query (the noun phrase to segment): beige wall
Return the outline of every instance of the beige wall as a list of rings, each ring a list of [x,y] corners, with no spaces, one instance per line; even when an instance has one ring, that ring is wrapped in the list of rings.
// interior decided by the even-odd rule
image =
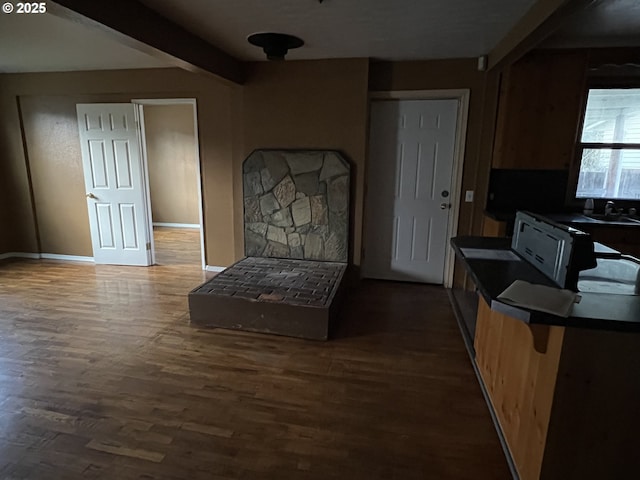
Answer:
[[[235,260],[232,197],[233,174],[232,103],[241,98],[235,89],[209,76],[195,74],[176,69],[0,75],[0,169],[9,188],[4,192],[8,200],[0,217],[0,249],[7,251],[40,252],[73,255],[91,255],[85,199],[77,131],[74,118],[76,102],[127,102],[135,98],[197,98],[203,187],[207,263],[211,265],[228,265]],[[18,99],[22,108],[28,164],[22,144]],[[36,208],[42,248],[38,244],[32,206]],[[30,199],[27,164],[33,177],[33,205]]]
[[[491,141],[482,141],[483,137],[492,138],[492,132],[484,132],[482,119],[491,114],[497,83],[475,69],[475,60],[385,63],[370,64],[366,59],[290,62],[261,62],[248,65],[248,79],[244,88],[229,88],[205,77],[175,70],[115,72],[105,73],[111,80],[93,85],[91,81],[103,79],[103,74],[87,72],[83,73],[0,76],[2,99],[22,91],[25,107],[25,126],[30,125],[38,115],[50,108],[61,114],[72,112],[76,101],[118,101],[129,98],[175,97],[177,92],[197,98],[204,191],[205,227],[208,264],[226,266],[243,255],[241,162],[253,150],[259,148],[308,148],[339,149],[352,161],[352,247],[351,258],[356,265],[360,264],[364,194],[364,180],[368,122],[368,90],[414,90],[456,88],[470,88],[471,96],[463,188],[476,190],[476,204],[462,204],[459,232],[463,234],[479,232],[485,184]],[[41,154],[32,161],[38,171],[34,176],[40,192],[36,192],[36,207],[46,213],[40,214],[47,245],[66,245],[59,253],[84,255],[88,247],[76,240],[86,237],[88,231],[77,226],[74,243],[56,231],[55,209],[44,206],[45,198],[53,194],[75,196],[85,193],[76,187],[65,188],[42,185],[40,171],[46,172],[44,158]],[[86,208],[82,197],[82,205],[68,215],[86,218]],[[23,235],[23,244],[28,244],[33,235]],[[63,165],[66,160],[59,158],[53,161]],[[64,176],[74,178],[68,170]]]
[[[385,62],[368,64],[366,59],[297,62],[257,63],[251,65],[247,82],[243,90],[243,141],[245,157],[255,148],[335,148],[343,151],[352,162],[354,175],[352,219],[353,250],[351,258],[357,266],[360,262],[362,235],[365,161],[368,131],[368,91],[451,89],[471,89],[470,106],[463,183],[463,190],[475,190],[477,201],[473,204],[462,203],[459,227],[460,234],[479,234],[490,161],[492,129],[488,132],[483,131],[485,117],[489,115],[488,125],[492,126],[497,92],[497,78],[476,70],[476,59],[448,60],[417,62]],[[240,172],[242,158],[236,158],[235,174],[236,250],[241,251],[242,230],[241,226],[242,210]],[[489,141],[481,141],[487,133]]]
[[[42,253],[93,256],[86,203],[82,164],[74,98],[70,97],[56,97],[22,96],[20,100],[24,129],[24,137],[29,159],[29,164],[33,189],[33,199]]]
[[[243,153],[235,158],[234,179],[236,250],[240,255],[242,251],[242,197],[241,164],[245,157],[254,149],[277,148],[336,149],[344,153],[351,162],[352,170],[352,252],[350,257],[357,266],[360,262],[361,240],[368,105],[367,93],[368,59],[268,62],[249,64],[247,81],[243,89],[242,108],[242,133]]]
[[[20,122],[16,96],[4,95],[5,87],[1,79],[5,77],[0,74],[0,203],[0,253],[15,252],[38,252],[28,178],[27,166],[24,160]]]
[[[0,252],[17,251],[90,255],[86,217],[74,115],[76,102],[127,101],[133,98],[161,98],[192,97],[197,99],[203,188],[207,263],[211,265],[228,265],[243,255],[241,162],[253,150],[259,148],[316,148],[341,150],[352,162],[353,174],[352,216],[353,262],[359,264],[362,239],[365,164],[368,122],[368,91],[451,89],[468,88],[471,92],[462,190],[475,190],[475,203],[461,203],[458,235],[480,234],[488,175],[492,156],[499,78],[497,73],[477,72],[475,59],[369,63],[366,59],[260,62],[247,65],[248,79],[245,87],[232,87],[212,78],[175,69],[0,75]],[[25,160],[17,99],[22,107],[29,163]],[[42,250],[38,244],[32,206],[36,206],[41,233]],[[34,188],[32,204],[27,165],[31,166]]]
[[[197,164],[195,143],[194,114],[192,105],[177,104],[173,105],[144,105],[145,135],[147,151],[151,206],[153,222],[168,223],[199,224],[198,189]]]

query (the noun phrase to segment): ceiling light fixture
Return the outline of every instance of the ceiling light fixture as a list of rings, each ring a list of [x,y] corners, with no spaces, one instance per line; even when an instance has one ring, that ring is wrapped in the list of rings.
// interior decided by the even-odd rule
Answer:
[[[298,48],[304,45],[303,39],[288,34],[276,33],[255,33],[247,37],[248,42],[263,49],[269,60],[283,60],[289,49]]]

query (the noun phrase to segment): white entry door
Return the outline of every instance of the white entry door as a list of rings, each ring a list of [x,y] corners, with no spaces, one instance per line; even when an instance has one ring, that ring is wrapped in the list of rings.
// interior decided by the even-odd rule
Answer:
[[[95,262],[101,264],[150,265],[149,239],[144,181],[134,109],[133,104],[77,104],[77,112],[92,242]]]
[[[452,99],[426,100],[372,101],[367,181],[365,247],[363,262],[363,277],[442,284],[444,276],[444,265],[448,239],[448,224],[450,215],[452,175],[458,107],[458,100]]]

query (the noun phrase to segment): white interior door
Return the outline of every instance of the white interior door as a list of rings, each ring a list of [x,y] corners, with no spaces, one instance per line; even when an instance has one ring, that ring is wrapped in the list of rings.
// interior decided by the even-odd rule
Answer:
[[[367,180],[365,247],[362,272],[364,277],[442,284],[443,280],[451,202],[452,173],[454,157],[458,104],[456,99],[432,100],[400,100],[372,102]]]
[[[145,187],[134,108],[133,104],[77,104],[77,111],[92,241],[95,262],[100,264],[149,265],[150,261],[148,237]]]

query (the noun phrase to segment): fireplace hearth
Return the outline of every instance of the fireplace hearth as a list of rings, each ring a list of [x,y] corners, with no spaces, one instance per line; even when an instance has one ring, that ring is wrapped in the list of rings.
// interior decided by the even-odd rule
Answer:
[[[211,326],[285,335],[318,340],[327,340],[334,317],[341,285],[346,268],[345,263],[269,258],[247,257],[191,292],[189,297],[192,323],[202,326]]]
[[[199,326],[227,328],[321,340],[328,339],[331,325],[335,320],[349,253],[349,212],[350,166],[339,152],[308,150],[256,150],[243,162],[243,183],[245,258],[190,292],[189,299],[191,322]]]

